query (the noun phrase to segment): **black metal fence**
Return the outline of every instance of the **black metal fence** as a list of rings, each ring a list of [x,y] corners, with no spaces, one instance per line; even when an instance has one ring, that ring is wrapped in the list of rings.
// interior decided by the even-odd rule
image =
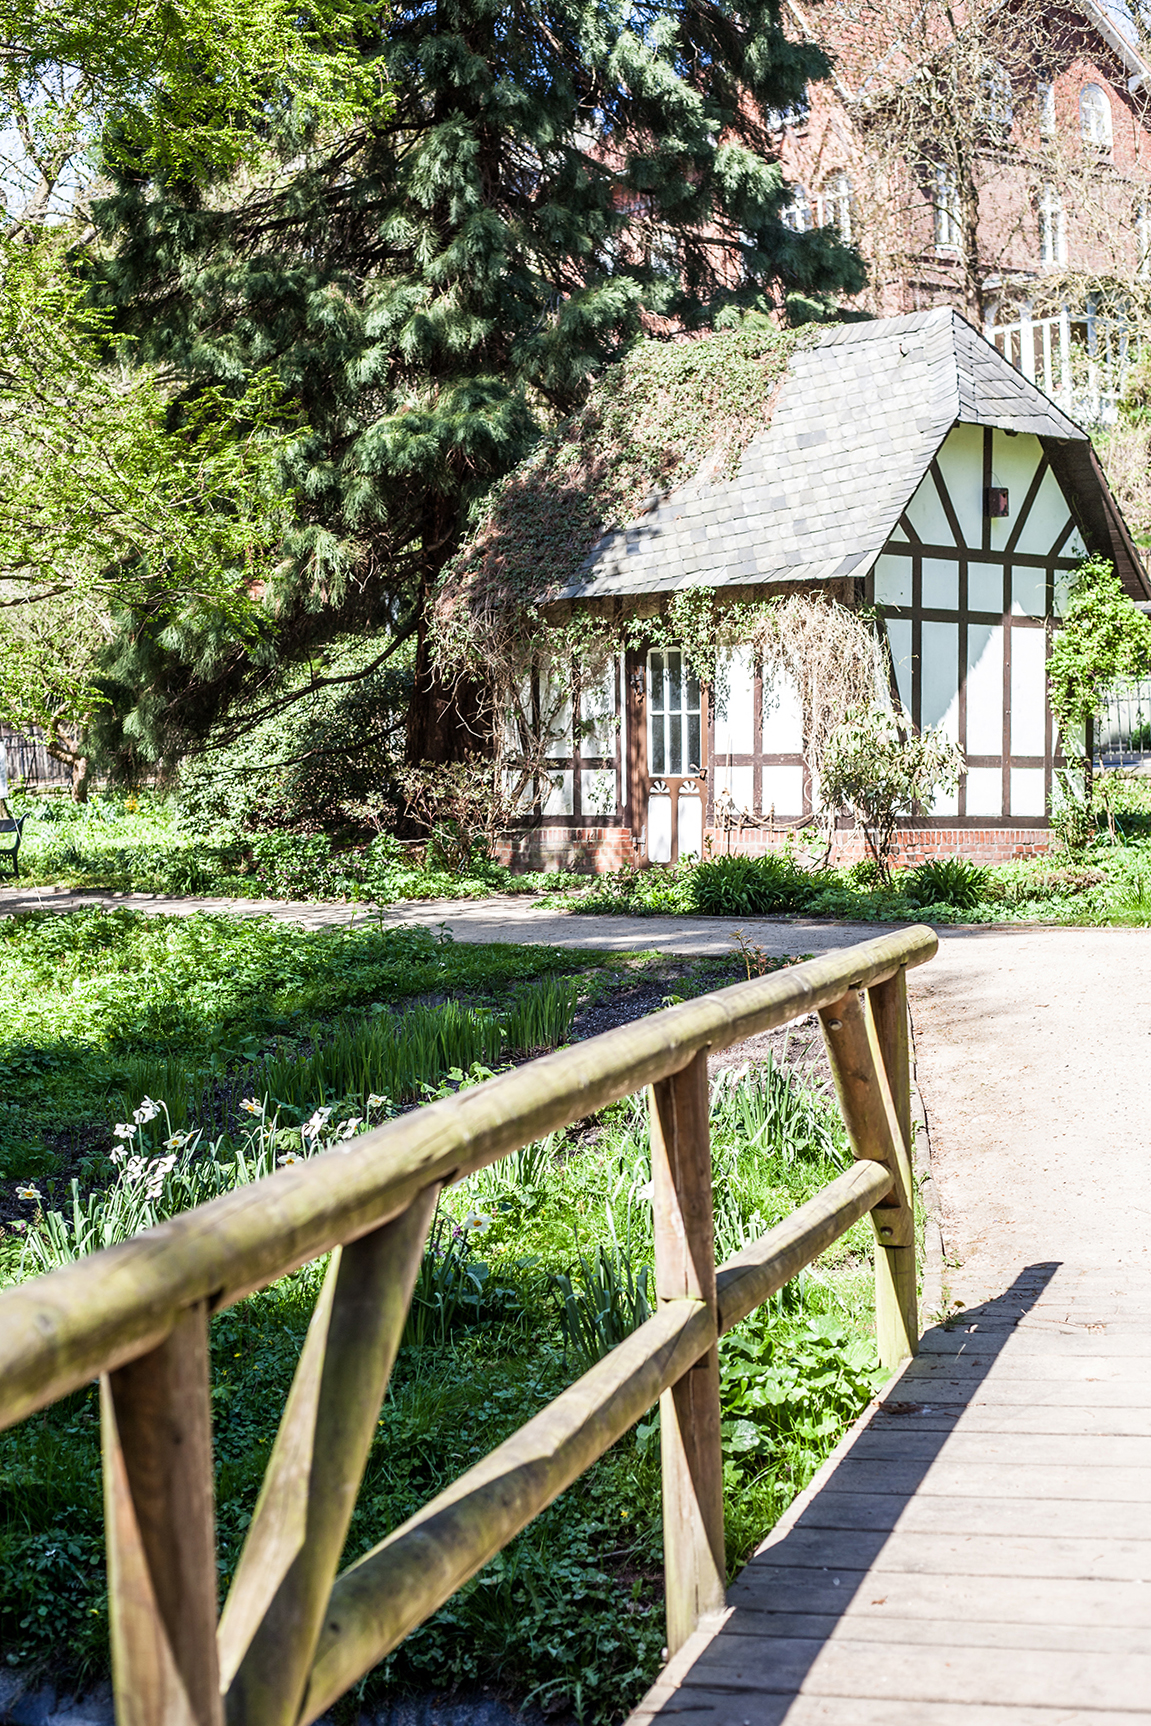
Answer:
[[[71,786],[71,772],[68,766],[52,758],[47,750],[43,733],[35,730],[30,737],[14,732],[0,724],[0,740],[6,751],[9,787],[34,789],[52,786]]]

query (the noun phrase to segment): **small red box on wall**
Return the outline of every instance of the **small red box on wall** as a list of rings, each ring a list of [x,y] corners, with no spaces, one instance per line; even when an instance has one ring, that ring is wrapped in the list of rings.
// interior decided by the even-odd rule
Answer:
[[[1009,492],[1007,487],[989,487],[986,491],[985,514],[988,518],[1009,518]]]

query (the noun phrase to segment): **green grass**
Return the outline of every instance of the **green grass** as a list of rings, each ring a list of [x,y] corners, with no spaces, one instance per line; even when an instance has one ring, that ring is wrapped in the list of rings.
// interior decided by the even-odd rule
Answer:
[[[176,1125],[193,1109],[206,1110],[214,1131],[245,1094],[284,1091],[283,1102],[315,1105],[301,1090],[299,1069],[306,1066],[319,1100],[368,1088],[408,1097],[421,1064],[432,1083],[447,1069],[524,1046],[524,1037],[565,1035],[576,993],[594,990],[596,975],[614,976],[633,961],[527,945],[457,943],[426,930],[365,925],[348,930],[311,932],[267,919],[147,916],[124,907],[66,913],[40,912],[0,920],[0,1180],[51,1177],[106,1142],[112,1125],[145,1094],[170,1100]],[[414,1047],[405,1056],[394,1009],[420,997],[449,1004],[439,1013],[439,1025],[464,1002],[487,1026],[486,1041],[457,1037],[434,1058]],[[396,1076],[406,1059],[408,1081]]]
[[[28,1170],[45,1198],[24,1200],[0,1236],[0,1279],[23,1276],[121,1238],[292,1158],[332,1148],[388,1110],[362,1095],[389,1082],[395,1099],[475,1082],[485,1065],[566,1037],[577,1002],[611,995],[629,978],[686,997],[743,973],[738,959],[680,964],[629,955],[591,958],[544,948],[457,945],[414,929],[313,933],[263,920],[151,918],[120,908],[0,920],[0,1059],[10,1151],[57,1167]],[[651,1288],[650,1169],[643,1104],[633,1097],[470,1178],[443,1198],[344,1555],[353,1559],[514,1430],[644,1315],[637,1291]],[[663,1640],[657,1417],[646,1418],[371,1677],[367,1695],[482,1685],[603,1722],[618,1720],[656,1673]],[[812,1472],[875,1384],[867,1231],[859,1224],[827,1256],[724,1343],[725,1492],[730,1561],[738,1564]],[[0,1438],[0,1641],[11,1663],[93,1678],[107,1669],[107,1631],[95,1394],[85,1390]],[[832,1179],[848,1152],[831,1100],[770,1065],[715,1083],[712,1110],[718,1255],[730,1254]],[[304,1269],[213,1320],[213,1395],[222,1581],[234,1568],[323,1267]],[[147,1160],[156,1184],[109,1160],[113,1127],[145,1093],[172,1107],[133,1125],[128,1151]],[[166,1173],[156,1160],[176,1125],[188,1137]],[[62,1171],[65,1119],[87,1153]],[[239,1108],[264,1079],[271,1099],[267,1114]],[[309,1135],[304,1113],[322,1104],[333,1112]]]
[[[250,832],[224,825],[206,828],[185,819],[174,799],[147,793],[129,795],[96,792],[86,805],[76,805],[63,795],[33,797],[17,794],[10,800],[15,813],[26,817],[20,863],[22,880],[29,886],[52,885],[113,892],[384,903],[409,899],[481,897],[496,892],[538,893],[567,890],[579,884],[579,877],[555,871],[536,875],[517,875],[477,853],[459,870],[424,862],[419,847],[414,851],[385,834],[370,840],[277,830]]]
[[[1137,833],[1125,838],[1102,833],[1086,850],[1071,852],[1054,847],[1050,853],[974,870],[954,867],[952,858],[921,869],[898,870],[884,883],[870,862],[806,874],[780,869],[775,859],[732,858],[605,875],[566,895],[562,903],[575,912],[596,915],[666,916],[670,915],[789,916],[886,923],[926,920],[933,923],[1040,923],[1075,926],[1145,925],[1151,921],[1151,838]],[[757,878],[761,860],[770,863],[761,886]],[[957,904],[942,896],[954,880]]]

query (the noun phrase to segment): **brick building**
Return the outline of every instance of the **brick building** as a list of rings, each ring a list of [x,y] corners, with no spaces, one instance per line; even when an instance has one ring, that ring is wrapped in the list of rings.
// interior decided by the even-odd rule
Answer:
[[[881,316],[952,304],[987,331],[1009,357],[1083,418],[1083,380],[1076,375],[1106,339],[1097,309],[1099,283],[1151,283],[1151,67],[1111,14],[1092,0],[1051,5],[1040,0],[953,9],[936,0],[831,0],[811,6],[784,0],[795,31],[823,45],[835,61],[832,80],[812,88],[808,109],[777,117],[776,140],[785,177],[796,186],[789,219],[798,228],[832,222],[867,254],[873,279],[860,304]],[[1054,320],[1046,329],[1026,327],[1039,316]]]

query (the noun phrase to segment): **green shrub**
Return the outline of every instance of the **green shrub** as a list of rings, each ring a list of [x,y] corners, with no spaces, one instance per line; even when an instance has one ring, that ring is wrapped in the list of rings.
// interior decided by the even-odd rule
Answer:
[[[693,908],[707,915],[735,916],[764,915],[801,909],[811,897],[811,879],[797,868],[790,857],[777,854],[758,857],[734,855],[711,859],[698,864],[691,873],[688,884]]]
[[[988,871],[966,859],[954,857],[928,861],[917,867],[903,885],[904,894],[915,905],[945,904],[961,909],[973,908],[984,897],[988,882]]]

